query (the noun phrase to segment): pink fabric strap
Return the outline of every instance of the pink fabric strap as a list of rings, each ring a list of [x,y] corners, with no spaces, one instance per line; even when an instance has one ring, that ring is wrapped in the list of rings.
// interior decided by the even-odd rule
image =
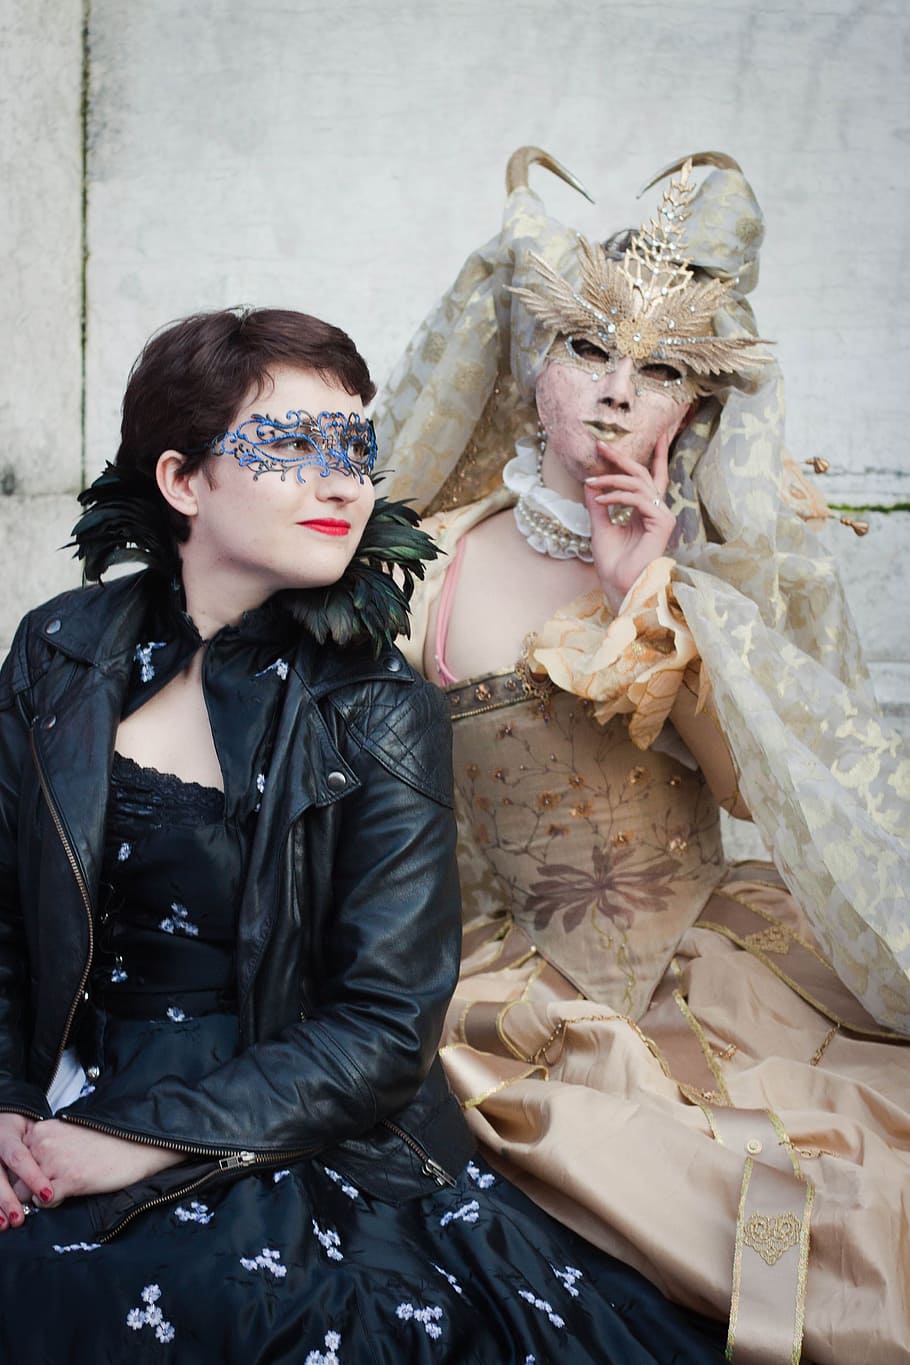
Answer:
[[[435,631],[434,654],[437,670],[443,685],[448,686],[460,681],[449,669],[445,661],[445,650],[454,596],[465,548],[465,539],[463,536],[459,541],[451,562],[447,568],[441,593]]]

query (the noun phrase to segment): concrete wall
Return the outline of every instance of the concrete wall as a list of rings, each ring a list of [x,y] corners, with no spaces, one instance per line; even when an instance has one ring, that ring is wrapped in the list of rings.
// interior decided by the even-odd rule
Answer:
[[[0,392],[6,441],[0,449],[0,653],[23,609],[77,576],[70,560],[54,552],[74,520],[73,492],[115,451],[119,400],[131,361],[153,328],[193,309],[245,302],[291,305],[325,315],[353,332],[380,382],[434,298],[449,284],[467,252],[497,230],[505,160],[523,142],[544,145],[580,175],[598,202],[594,208],[541,172],[533,180],[553,213],[594,234],[639,221],[653,207],[653,192],[636,204],[636,190],[675,155],[708,148],[727,150],[741,161],[765,210],[768,228],[756,309],[763,335],[776,339],[789,389],[789,444],[801,456],[824,454],[833,462],[826,489],[832,501],[890,506],[910,500],[905,450],[908,404],[905,359],[910,333],[907,149],[910,133],[906,70],[910,15],[903,0],[649,0],[577,0],[558,7],[549,0],[343,0],[331,7],[315,0],[84,0],[32,0],[28,7],[2,0],[8,37],[0,70],[6,215],[2,227],[3,365]],[[899,607],[908,584],[908,512],[881,511],[864,541],[832,528],[881,699],[910,732],[910,613]],[[80,327],[83,239],[87,247],[84,339]],[[80,116],[83,81],[89,96],[85,127]]]

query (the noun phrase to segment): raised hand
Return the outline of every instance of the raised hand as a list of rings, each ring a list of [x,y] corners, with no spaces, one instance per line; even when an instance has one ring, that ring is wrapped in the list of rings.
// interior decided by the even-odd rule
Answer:
[[[591,476],[585,480],[584,499],[592,520],[591,538],[594,563],[607,601],[613,611],[617,610],[629,589],[649,563],[663,554],[675,527],[675,517],[664,501],[669,481],[668,468],[669,436],[665,433],[658,437],[649,468],[598,441],[598,452],[615,466],[617,472]],[[609,507],[624,506],[632,508],[632,516],[625,525],[613,524],[609,518]]]

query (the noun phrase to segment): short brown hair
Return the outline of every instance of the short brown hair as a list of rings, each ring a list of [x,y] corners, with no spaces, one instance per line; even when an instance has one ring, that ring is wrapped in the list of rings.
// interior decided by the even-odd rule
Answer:
[[[190,469],[200,466],[209,455],[212,442],[225,433],[245,395],[265,387],[272,366],[294,366],[333,378],[349,393],[368,403],[376,393],[366,364],[346,332],[307,314],[281,309],[229,309],[192,315],[165,327],[149,340],[131,370],[122,406],[121,442],[115,460],[116,468],[153,479],[160,454],[172,448],[184,455]],[[187,535],[186,519],[175,513],[171,520],[178,541]]]

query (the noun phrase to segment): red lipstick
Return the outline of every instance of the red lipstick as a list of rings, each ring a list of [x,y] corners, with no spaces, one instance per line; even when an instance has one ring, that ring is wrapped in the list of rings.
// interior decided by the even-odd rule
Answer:
[[[314,519],[297,523],[306,528],[330,536],[344,536],[351,530],[350,522],[338,519]]]

